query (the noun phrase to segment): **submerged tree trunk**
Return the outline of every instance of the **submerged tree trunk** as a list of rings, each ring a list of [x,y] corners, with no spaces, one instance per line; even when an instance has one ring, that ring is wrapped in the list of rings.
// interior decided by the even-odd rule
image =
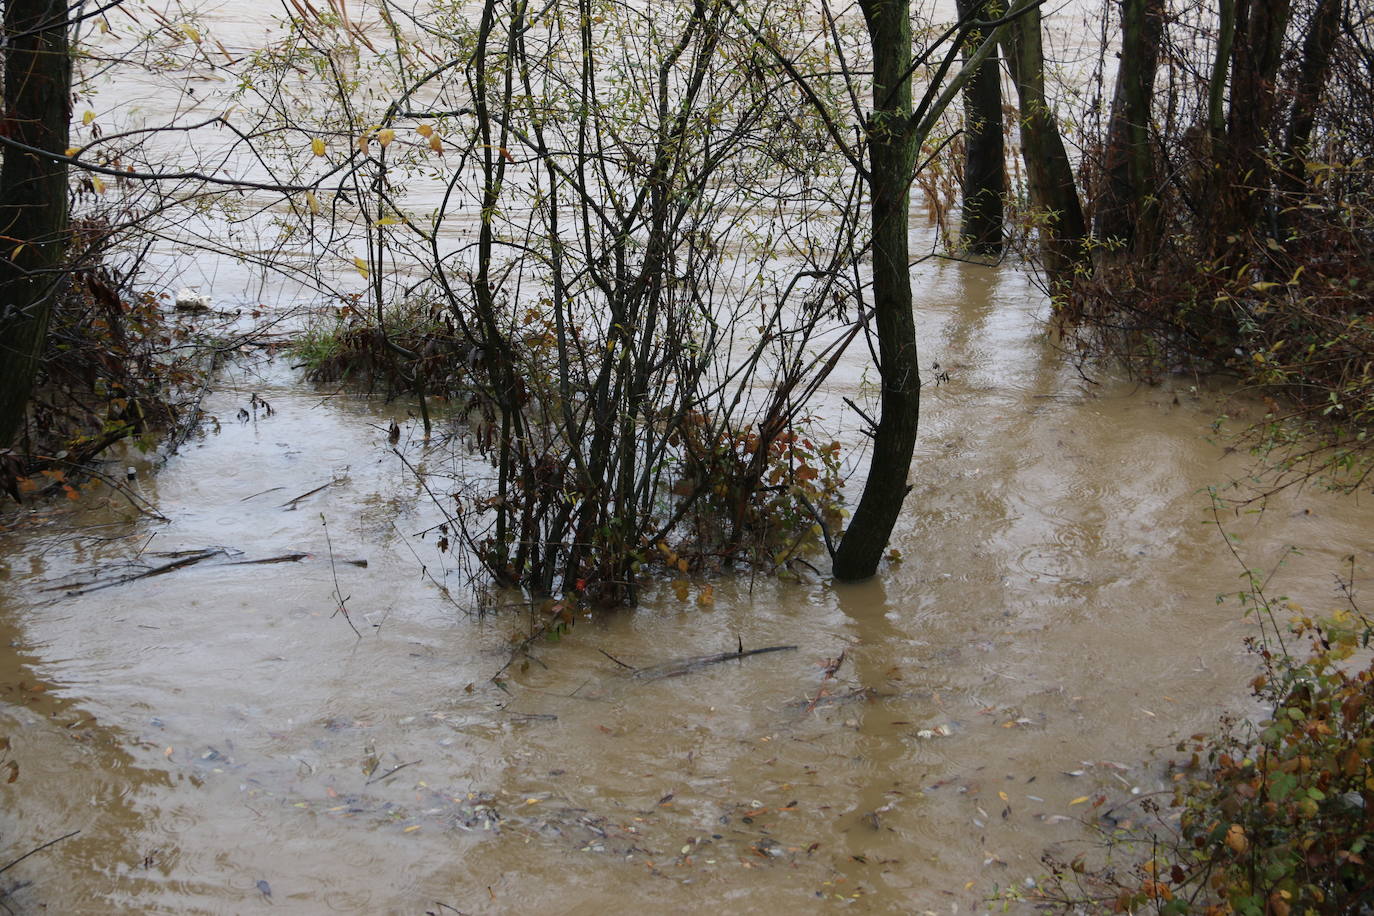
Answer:
[[[978,65],[963,89],[965,154],[961,232],[962,242],[974,253],[997,256],[1002,251],[1006,184],[1000,67],[993,56]],[[984,16],[989,3],[985,0],[958,0],[958,13],[961,21]],[[979,43],[980,36],[974,34],[964,45],[966,62]]]
[[[1122,0],[1122,44],[1104,163],[1104,185],[1097,203],[1095,231],[1098,237],[1122,247],[1133,245],[1136,251],[1146,250],[1152,245],[1157,212],[1154,195],[1156,190],[1150,134],[1154,90],[1165,11],[1163,0]]]
[[[916,139],[911,127],[912,101],[910,70],[912,37],[906,0],[862,0],[861,4],[874,56],[874,111],[869,122],[873,297],[879,349],[882,411],[874,441],[868,477],[861,499],[834,556],[833,570],[837,579],[852,580],[870,577],[876,571],[908,490],[907,477],[917,438],[921,384],[917,356],[908,249],[909,186],[916,158]]]
[[[1056,287],[1070,279],[1082,256],[1086,227],[1071,164],[1044,89],[1043,55],[1040,8],[1036,5],[1014,21],[1004,48],[1009,68],[1018,91],[1022,150],[1027,173],[1031,205],[1036,212],[1045,270],[1052,284]]]
[[[49,317],[62,279],[60,271],[67,225],[67,167],[42,153],[64,154],[69,144],[71,65],[67,34],[67,6],[65,0],[6,0],[4,7],[5,65],[0,135],[29,149],[6,144],[0,169],[0,448],[10,446],[23,424],[25,411],[45,341]]]

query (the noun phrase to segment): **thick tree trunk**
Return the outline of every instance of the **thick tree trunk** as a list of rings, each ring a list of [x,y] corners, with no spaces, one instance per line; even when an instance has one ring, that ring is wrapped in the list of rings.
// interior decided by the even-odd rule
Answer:
[[[1319,104],[1330,69],[1331,57],[1339,36],[1344,4],[1341,0],[1318,0],[1305,40],[1284,148],[1284,189],[1291,193],[1300,193],[1308,186],[1305,162]]]
[[[10,445],[23,425],[26,407],[45,341],[49,316],[62,279],[60,269],[66,236],[68,197],[66,165],[36,152],[5,146],[0,167],[0,449]],[[69,145],[71,66],[67,35],[67,6],[65,0],[6,0],[4,7],[4,80],[0,135],[39,151],[63,154]]]
[[[1211,239],[1215,252],[1225,252],[1229,247],[1237,259],[1245,258],[1245,247],[1228,240],[1245,238],[1259,221],[1263,204],[1268,200],[1273,183],[1273,164],[1265,152],[1276,128],[1276,78],[1281,61],[1284,37],[1291,10],[1291,0],[1237,0],[1234,43],[1231,62],[1231,88],[1225,140],[1216,151],[1217,177],[1220,188],[1212,216]]]
[[[1122,44],[1104,164],[1105,181],[1097,205],[1095,230],[1098,237],[1138,251],[1147,250],[1152,244],[1157,213],[1154,203],[1155,183],[1150,133],[1154,89],[1165,10],[1163,0],[1122,0]]]
[[[1045,93],[1044,84],[1041,15],[1038,5],[1015,20],[1004,48],[1009,68],[1018,91],[1022,150],[1027,173],[1031,205],[1035,211],[1041,235],[1044,266],[1052,285],[1058,286],[1068,281],[1082,257],[1086,227],[1071,164]]]
[[[869,124],[873,297],[880,358],[881,412],[864,492],[834,557],[833,572],[838,579],[855,580],[874,575],[908,492],[907,477],[917,438],[921,384],[917,356],[908,249],[909,186],[915,164],[916,144],[911,125],[912,99],[910,80],[911,32],[906,0],[861,0],[874,58],[874,111]]]
[[[1003,245],[1004,211],[1003,201],[1006,191],[1005,157],[1002,121],[1002,98],[999,62],[994,57],[986,60],[976,68],[963,88],[965,153],[961,233],[962,242],[973,252],[986,255],[1000,255]],[[986,16],[987,0],[957,0],[958,13],[961,20]],[[964,55],[967,62],[982,37],[974,34],[966,44]]]

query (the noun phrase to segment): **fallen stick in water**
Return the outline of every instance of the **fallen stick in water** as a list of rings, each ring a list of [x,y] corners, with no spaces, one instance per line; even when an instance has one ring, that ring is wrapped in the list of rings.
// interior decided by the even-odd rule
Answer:
[[[646,668],[635,669],[632,677],[647,680],[655,680],[684,675],[714,664],[746,658],[750,656],[774,652],[797,650],[797,645],[778,645],[746,650],[742,649],[734,652],[689,657]]]
[[[68,596],[78,596],[111,587],[165,574],[200,562],[220,554],[228,554],[224,548],[213,548],[183,556],[168,563],[134,573],[123,575],[107,581],[93,584],[86,582],[68,586],[59,586],[48,590],[60,590],[77,589],[68,591]]]

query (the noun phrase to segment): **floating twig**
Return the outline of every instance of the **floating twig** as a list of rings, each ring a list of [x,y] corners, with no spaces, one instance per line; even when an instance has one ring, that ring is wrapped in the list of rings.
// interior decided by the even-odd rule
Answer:
[[[420,760],[414,760],[396,766],[379,776],[372,777],[365,782],[365,786],[370,785],[374,783],[388,778],[400,770],[409,766],[420,763]]]
[[[598,649],[599,652],[616,664],[624,668],[633,672],[637,672],[641,670],[620,660],[603,649]]]
[[[190,566],[219,554],[227,554],[226,548],[213,548],[186,555],[159,566],[122,576],[103,582],[88,581],[71,585],[51,587],[47,591],[67,591],[69,596],[79,596],[107,588],[161,575]]]
[[[826,696],[825,689],[826,683],[834,678],[847,657],[847,649],[843,649],[837,657],[828,660],[824,672],[822,681],[815,696],[806,707],[806,713],[813,711],[819,702]]]
[[[361,639],[361,633],[351,619],[346,603],[351,596],[343,597],[340,589],[332,546],[332,542],[329,536],[327,528],[327,520],[322,512],[320,515],[326,539],[334,587],[334,594],[337,604],[335,614],[341,613],[358,639]]]
[[[325,483],[284,503],[280,504],[278,508],[282,508],[290,510],[294,510],[297,503],[337,483],[337,480],[332,480]]]
[[[637,669],[633,676],[647,680],[655,680],[684,675],[710,665],[767,653],[796,650],[798,645],[779,645],[712,655],[688,657],[648,668]]]
[[[235,561],[226,565],[261,565],[282,563],[289,562],[296,562],[313,556],[307,553],[292,553],[273,557],[257,559]]]
[[[238,501],[243,502],[248,501],[262,495],[281,490],[285,488],[281,486],[276,486],[253,494],[242,498]]]
[[[13,860],[4,866],[0,868],[0,875],[23,860],[81,832],[80,830],[76,830],[57,838],[49,841],[35,848]]]

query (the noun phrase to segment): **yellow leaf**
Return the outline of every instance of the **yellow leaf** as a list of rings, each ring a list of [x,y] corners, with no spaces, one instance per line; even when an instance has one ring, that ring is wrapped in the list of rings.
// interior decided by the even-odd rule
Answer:
[[[357,144],[360,152],[365,155],[369,154],[370,143],[370,139],[365,133],[359,137]]]
[[[714,590],[712,585],[707,585],[702,587],[699,592],[697,600],[699,605],[705,607],[713,605],[714,601]]]
[[[105,193],[106,186],[103,180],[97,176],[92,176],[91,181],[92,181],[92,185],[96,193],[101,194]]]
[[[684,579],[674,579],[671,584],[678,601],[686,601],[689,594],[689,583]]]
[[[438,134],[432,134],[429,139],[429,145],[432,150],[437,153],[442,153],[443,149],[442,140]]]
[[[312,150],[315,156],[320,157],[325,156],[326,146],[325,141],[320,138],[314,138],[311,143]]]
[[[1080,796],[1069,803],[1070,807],[1090,801],[1090,796]]]
[[[362,277],[366,279],[370,276],[370,270],[366,261],[356,256],[353,259],[353,264]]]
[[[421,825],[416,824],[407,827],[402,831],[405,833],[410,833],[421,829]]]
[[[402,222],[400,219],[393,217],[384,217],[374,221],[374,227],[382,227],[400,224]]]
[[[1244,828],[1238,824],[1231,824],[1225,837],[1225,842],[1228,847],[1238,855],[1243,854],[1248,850],[1249,842],[1245,834]]]
[[[377,138],[380,145],[385,149],[395,139],[395,131],[389,128],[381,130],[377,134]]]
[[[425,137],[430,137],[434,131],[432,126],[428,124],[421,124],[416,129],[418,133]]]
[[[201,33],[191,25],[183,23],[179,25],[179,30],[187,37],[194,42],[199,43],[201,40]]]
[[[68,157],[75,157],[79,152],[79,147],[70,147],[66,149],[64,154]]]
[[[1005,791],[999,791],[998,794],[1001,800],[1005,802],[1009,801],[1009,797]]]
[[[96,119],[96,113],[92,110],[86,110],[82,117],[82,124],[88,126]]]
[[[310,211],[313,215],[319,215],[321,211],[320,205],[316,196],[313,192],[306,192],[305,196],[306,202]]]

